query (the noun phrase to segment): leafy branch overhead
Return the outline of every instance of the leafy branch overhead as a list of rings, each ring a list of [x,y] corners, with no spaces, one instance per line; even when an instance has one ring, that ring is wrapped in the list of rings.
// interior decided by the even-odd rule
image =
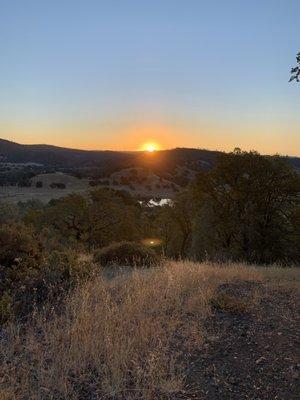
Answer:
[[[300,52],[299,52],[296,57],[296,58],[298,65],[295,67],[291,69],[291,76],[289,80],[289,82],[296,80],[298,82],[300,82]]]

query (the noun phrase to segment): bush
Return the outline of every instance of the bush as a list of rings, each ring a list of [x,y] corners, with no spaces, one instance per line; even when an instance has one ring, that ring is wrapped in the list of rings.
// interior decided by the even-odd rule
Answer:
[[[159,261],[158,255],[150,248],[146,246],[136,242],[128,242],[124,241],[124,242],[115,243],[101,249],[96,252],[94,258],[95,262],[99,263],[104,266],[110,265],[125,266],[148,266],[146,267],[157,265]]]
[[[41,244],[35,237],[31,229],[21,224],[16,224],[8,225],[8,224],[0,227],[0,266],[6,267],[10,267],[14,264],[27,260],[34,263],[39,261],[42,253]]]
[[[50,184],[50,188],[55,189],[53,188],[61,189],[65,189],[66,187],[67,186],[63,183],[57,182],[59,183],[54,182]]]
[[[69,291],[75,288],[79,283],[83,282],[87,279],[94,273],[95,269],[92,263],[81,261],[76,253],[70,250],[64,251],[54,251],[44,256],[41,260],[39,264],[32,265],[26,260],[10,267],[0,267],[0,274],[2,279],[2,283],[0,287],[0,322],[4,322],[11,318],[27,317],[35,308],[39,308],[47,303],[54,307],[61,307],[61,301]]]
[[[93,187],[97,186],[98,184],[99,186],[99,181],[95,180],[91,180],[90,182],[89,180],[89,185]]]
[[[0,226],[7,223],[11,223],[17,220],[19,216],[19,210],[18,206],[9,202],[0,202]]]

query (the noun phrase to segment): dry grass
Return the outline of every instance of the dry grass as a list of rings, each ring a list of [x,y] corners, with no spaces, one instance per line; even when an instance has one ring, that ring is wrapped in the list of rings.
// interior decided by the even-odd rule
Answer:
[[[258,281],[262,279],[260,272],[254,268],[235,265],[223,267],[185,262],[167,264],[160,268],[134,272],[130,275],[124,275],[110,281],[99,277],[78,290],[67,299],[65,310],[61,315],[54,315],[46,321],[42,315],[37,315],[34,321],[24,327],[17,324],[12,324],[3,330],[0,345],[0,399],[40,399],[152,399],[169,398],[182,389],[185,379],[184,359],[186,354],[201,346],[204,334],[202,322],[210,312],[211,303],[215,290],[220,284],[239,279],[245,281]]]
[[[276,266],[270,266],[268,267],[263,267],[259,269],[259,271],[265,282],[274,288],[275,287],[289,290],[293,290],[300,291],[300,269],[298,265],[293,268],[289,268],[285,267],[283,268]]]
[[[236,296],[224,293],[218,293],[212,300],[212,305],[216,308],[223,311],[238,314],[242,314],[248,311],[249,309],[249,304],[246,299],[236,297]]]

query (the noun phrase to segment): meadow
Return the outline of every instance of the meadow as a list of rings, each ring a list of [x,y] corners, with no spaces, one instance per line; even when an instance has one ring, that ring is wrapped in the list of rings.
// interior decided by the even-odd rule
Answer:
[[[80,193],[84,194],[89,188],[89,183],[88,179],[79,179],[71,175],[60,173],[45,173],[43,174],[39,174],[30,180],[30,186],[24,186],[10,185],[0,186],[0,201],[13,203],[24,202],[33,200],[42,202],[43,203],[47,203],[52,199],[60,198],[73,193]],[[52,183],[59,183],[63,185],[63,188],[51,187]],[[37,182],[41,182],[42,187],[37,187]]]
[[[21,185],[11,185],[11,184],[0,186],[0,201],[13,203],[24,202],[32,200],[39,201],[45,204],[54,199],[58,199],[75,193],[85,195],[94,187],[110,188],[116,190],[124,190],[134,195],[144,198],[170,198],[179,190],[180,186],[156,175],[140,169],[134,168],[130,169],[124,169],[101,179],[89,178],[79,178],[70,174],[59,172],[38,174],[31,179],[29,186]],[[57,184],[63,186],[57,188]]]

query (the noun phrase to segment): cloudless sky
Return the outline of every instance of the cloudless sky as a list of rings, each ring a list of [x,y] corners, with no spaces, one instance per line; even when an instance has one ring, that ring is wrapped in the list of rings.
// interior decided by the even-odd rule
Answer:
[[[0,0],[0,137],[23,143],[47,143],[71,147],[95,149],[138,149],[146,141],[154,141],[164,148],[184,146],[228,150],[238,146],[244,149],[256,149],[263,153],[276,153],[300,155],[300,83],[288,83],[290,68],[296,64],[295,56],[300,49],[300,0],[212,0],[208,1],[194,0]]]

